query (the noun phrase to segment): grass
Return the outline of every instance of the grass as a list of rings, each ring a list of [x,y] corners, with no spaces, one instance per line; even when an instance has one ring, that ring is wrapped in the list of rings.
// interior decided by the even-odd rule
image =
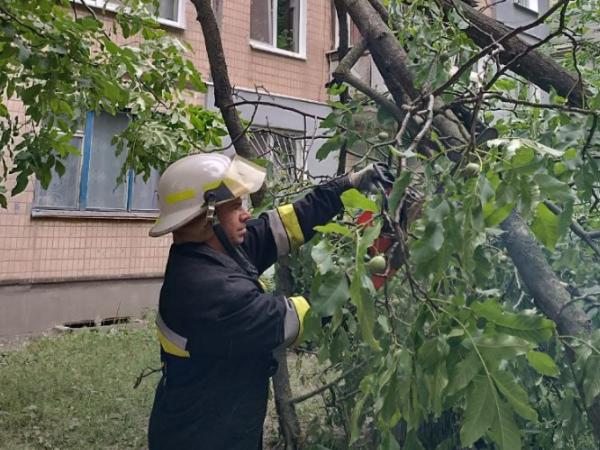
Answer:
[[[48,449],[145,449],[147,423],[159,374],[154,374],[144,379],[136,390],[132,386],[142,370],[160,367],[158,349],[153,325],[135,329],[119,327],[104,330],[90,329],[37,339],[15,350],[0,352],[0,450]],[[313,358],[297,358],[290,354],[289,364],[292,389],[295,395],[310,391],[320,384],[312,375],[319,371]],[[310,421],[324,414],[321,396],[299,404],[297,410],[304,428]],[[265,427],[265,449],[270,447],[278,441],[277,417],[271,400]]]
[[[158,375],[146,378],[136,390],[132,388],[139,373],[147,367],[159,367],[157,343],[153,329],[145,327],[132,330],[112,328],[107,332],[85,330],[36,340],[17,350],[0,354],[0,448],[9,450],[28,449],[138,449],[145,448],[147,420]]]

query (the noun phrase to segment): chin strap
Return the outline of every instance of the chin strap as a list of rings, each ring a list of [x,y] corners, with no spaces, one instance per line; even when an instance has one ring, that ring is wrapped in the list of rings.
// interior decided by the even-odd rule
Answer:
[[[236,261],[239,266],[249,275],[254,277],[258,277],[258,271],[254,265],[250,262],[242,249],[238,246],[233,246],[230,241],[221,225],[218,222],[218,219],[214,218],[218,223],[213,223],[213,230],[219,241],[226,251],[229,256]]]

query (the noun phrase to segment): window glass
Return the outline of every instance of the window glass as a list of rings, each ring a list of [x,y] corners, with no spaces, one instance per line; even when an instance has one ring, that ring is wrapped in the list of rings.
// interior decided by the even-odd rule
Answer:
[[[273,45],[273,30],[272,26],[273,16],[272,9],[274,0],[252,0],[251,5],[251,38],[258,41]]]
[[[159,2],[158,17],[169,20],[177,22],[178,20],[178,4],[179,0],[160,0]]]
[[[35,207],[70,209],[78,209],[79,205],[79,183],[81,167],[81,155],[69,154],[67,158],[61,161],[65,168],[65,172],[61,178],[53,169],[52,174],[52,179],[47,189],[43,189],[39,183],[36,183],[35,198]],[[70,145],[78,148],[81,153],[83,136],[76,136],[71,140]]]
[[[277,5],[277,47],[281,49],[298,52],[299,9],[298,0],[278,0]]]
[[[157,196],[157,191],[159,176],[158,171],[153,170],[151,175],[147,182],[144,182],[143,177],[140,175],[136,176],[133,187],[133,198],[131,201],[131,209],[139,211],[142,210],[154,210],[158,209]]]
[[[127,191],[126,183],[118,185],[116,181],[126,158],[126,152],[121,153],[120,157],[115,157],[115,148],[111,141],[114,136],[126,128],[129,118],[124,114],[118,114],[114,116],[104,113],[97,113],[94,118],[92,139],[87,191],[87,207],[94,209],[111,209],[122,210],[126,209],[127,203],[126,199]]]
[[[296,169],[304,167],[299,146],[299,140],[293,138],[300,136],[299,133],[287,130],[278,130],[273,132],[266,130],[255,130],[250,138],[251,145],[254,147],[256,154],[260,157],[268,159],[273,163],[274,167],[277,171],[285,171],[291,176],[295,177]]]

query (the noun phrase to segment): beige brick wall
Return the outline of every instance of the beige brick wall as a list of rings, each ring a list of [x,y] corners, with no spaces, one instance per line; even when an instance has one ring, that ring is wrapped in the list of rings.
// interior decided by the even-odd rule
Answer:
[[[8,210],[0,209],[0,284],[90,278],[150,276],[162,273],[171,239],[169,236],[157,239],[148,237],[147,233],[153,221],[127,220],[113,220],[93,218],[31,218],[34,186],[31,182],[26,191],[9,200]],[[307,57],[303,60],[252,49],[249,44],[250,22],[250,0],[225,0],[223,10],[222,35],[231,81],[236,86],[250,88],[261,86],[273,93],[315,101],[326,101],[326,92],[324,86],[328,76],[328,66],[325,53],[330,49],[330,4],[328,0],[307,0]],[[192,45],[195,53],[190,58],[207,79],[209,71],[200,25],[196,21],[195,9],[190,2],[186,2],[186,30],[169,30]],[[22,104],[12,101],[8,103],[10,113],[23,116]],[[110,17],[105,21],[110,24]]]

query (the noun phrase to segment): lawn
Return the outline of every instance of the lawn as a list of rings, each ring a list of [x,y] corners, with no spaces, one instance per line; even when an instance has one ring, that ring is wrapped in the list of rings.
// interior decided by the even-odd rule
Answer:
[[[154,387],[158,379],[158,373],[146,378],[137,389],[133,389],[134,382],[141,371],[147,367],[159,367],[159,360],[154,330],[150,327],[135,329],[85,330],[34,340],[20,349],[0,353],[0,449],[105,449],[144,448],[147,419],[151,406]]]
[[[146,429],[155,387],[160,374],[153,374],[145,378],[136,390],[132,388],[142,370],[159,367],[158,348],[153,325],[145,325],[140,327],[120,327],[97,329],[85,329],[36,339],[19,348],[0,352],[0,450],[44,449],[142,449],[146,447]],[[301,365],[292,354],[290,364],[292,388],[296,395],[312,390],[316,384],[306,382],[316,370],[314,362],[304,359]],[[299,413],[305,425],[323,412],[321,397],[316,397],[299,405]],[[265,429],[265,449],[271,446],[267,443],[277,441],[276,417],[271,403]]]

